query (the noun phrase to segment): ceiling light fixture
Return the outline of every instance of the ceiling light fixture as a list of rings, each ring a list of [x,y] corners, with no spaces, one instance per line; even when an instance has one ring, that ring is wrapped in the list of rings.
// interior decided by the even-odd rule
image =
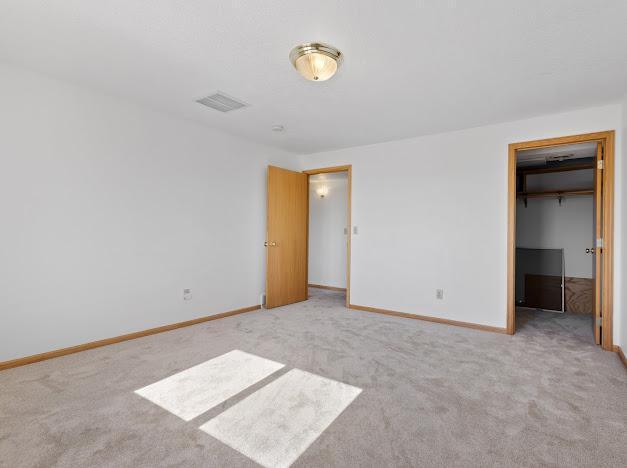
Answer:
[[[329,189],[328,186],[324,185],[320,185],[316,190],[316,194],[321,198],[324,198],[329,193]]]
[[[313,42],[301,44],[293,48],[289,56],[292,64],[301,75],[308,80],[313,81],[325,81],[331,78],[336,72],[343,60],[343,55],[339,50],[332,46],[324,43]]]

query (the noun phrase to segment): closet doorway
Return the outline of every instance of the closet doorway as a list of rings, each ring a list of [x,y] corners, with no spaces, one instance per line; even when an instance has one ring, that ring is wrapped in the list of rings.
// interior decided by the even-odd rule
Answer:
[[[509,149],[508,200],[508,292],[507,331],[511,334],[516,333],[516,313],[526,320],[541,317],[550,319],[552,314],[578,314],[578,324],[587,323],[592,327],[595,342],[607,350],[613,350],[612,333],[613,223],[614,131],[596,133],[510,144]]]

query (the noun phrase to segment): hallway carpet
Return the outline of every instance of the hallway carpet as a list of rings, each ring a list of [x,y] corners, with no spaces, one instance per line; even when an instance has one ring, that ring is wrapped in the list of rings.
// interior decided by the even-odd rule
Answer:
[[[258,464],[199,428],[294,369],[361,389],[361,393],[330,423],[291,466],[383,467],[390,466],[459,467],[511,466],[608,467],[627,466],[627,372],[615,354],[601,350],[592,343],[589,326],[578,316],[519,314],[517,335],[512,336],[344,309],[342,294],[312,289],[310,301],[275,309],[248,313],[0,372],[0,467],[106,467],[205,466],[252,467]],[[285,365],[281,369],[187,422],[134,392],[142,388],[236,349]],[[274,401],[278,408],[286,402]]]

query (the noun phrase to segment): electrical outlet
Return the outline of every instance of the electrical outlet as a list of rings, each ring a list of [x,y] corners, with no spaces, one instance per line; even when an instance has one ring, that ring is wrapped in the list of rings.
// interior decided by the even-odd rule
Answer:
[[[359,231],[358,226],[353,226],[353,233],[354,235],[358,235],[359,233]]]
[[[183,292],[183,299],[186,301],[188,301],[192,299],[192,294],[191,289],[184,289]]]
[[[436,289],[436,299],[443,300],[444,296],[444,290],[442,289]]]

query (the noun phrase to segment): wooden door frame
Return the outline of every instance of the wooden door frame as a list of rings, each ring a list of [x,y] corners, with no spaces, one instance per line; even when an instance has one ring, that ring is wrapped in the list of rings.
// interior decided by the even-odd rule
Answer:
[[[603,211],[603,239],[602,308],[602,338],[601,345],[604,350],[613,351],[613,275],[614,201],[614,158],[615,130],[521,142],[509,144],[508,161],[508,233],[507,242],[508,246],[507,259],[507,333],[513,335],[515,331],[515,260],[516,238],[516,155],[518,150],[536,148],[559,146],[587,142],[601,142],[604,146],[604,157],[602,197]]]
[[[351,260],[352,221],[352,165],[346,165],[342,166],[337,166],[306,170],[302,172],[308,175],[308,184],[310,176],[325,173],[347,172],[348,176],[347,188],[348,204],[347,235],[347,256],[346,279],[346,307],[348,308],[350,304],[350,282]],[[309,248],[307,251],[307,270],[308,272],[309,254]],[[309,223],[306,229],[309,237]],[[309,220],[309,215],[307,219]]]

